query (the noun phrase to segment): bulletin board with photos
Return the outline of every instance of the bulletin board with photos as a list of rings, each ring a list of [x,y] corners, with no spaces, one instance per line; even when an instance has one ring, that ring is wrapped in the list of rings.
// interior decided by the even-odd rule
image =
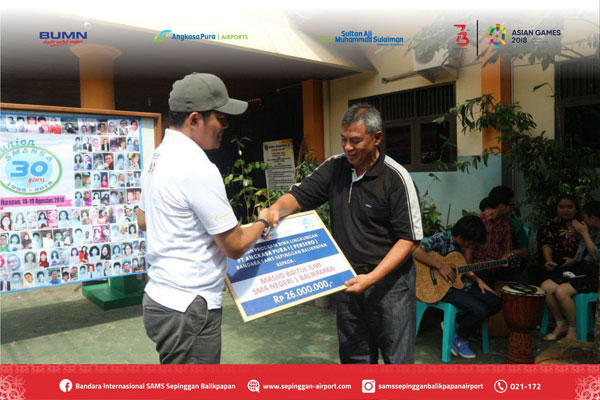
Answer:
[[[141,199],[141,170],[143,166],[143,137],[150,141],[159,136],[160,114],[112,112],[112,116],[100,110],[85,110],[41,106],[9,109],[3,105],[0,114],[0,267],[2,271],[0,293],[135,274],[145,273],[147,269],[145,234],[138,229],[135,211]],[[142,135],[142,124],[147,133]]]

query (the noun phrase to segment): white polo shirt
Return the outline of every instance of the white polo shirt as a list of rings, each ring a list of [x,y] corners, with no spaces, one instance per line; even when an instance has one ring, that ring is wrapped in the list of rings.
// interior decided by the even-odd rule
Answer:
[[[197,144],[180,132],[168,129],[162,142],[146,165],[142,174],[142,197],[140,206],[145,213],[147,232],[147,248],[148,260],[151,265],[148,273],[150,280],[144,290],[153,300],[165,306],[181,312],[185,311],[197,295],[204,297],[210,309],[220,308],[226,267],[226,257],[218,248],[212,236],[232,229],[238,222],[228,201],[223,181],[218,169],[207,157],[205,153]]]

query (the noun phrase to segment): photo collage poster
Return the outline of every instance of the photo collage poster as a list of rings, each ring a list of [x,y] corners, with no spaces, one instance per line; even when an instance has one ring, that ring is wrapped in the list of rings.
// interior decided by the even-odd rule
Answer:
[[[112,116],[103,117],[78,115],[70,116],[1,111],[0,117],[0,293],[142,273],[146,272],[145,235],[138,229],[135,211],[141,198],[141,121],[135,118]]]

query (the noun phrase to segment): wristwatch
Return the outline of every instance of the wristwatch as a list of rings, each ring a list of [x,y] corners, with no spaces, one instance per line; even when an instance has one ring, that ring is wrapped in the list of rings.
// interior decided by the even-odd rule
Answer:
[[[255,222],[261,222],[263,223],[265,227],[261,235],[262,238],[266,238],[269,234],[271,230],[271,227],[269,223],[264,219],[259,219]]]

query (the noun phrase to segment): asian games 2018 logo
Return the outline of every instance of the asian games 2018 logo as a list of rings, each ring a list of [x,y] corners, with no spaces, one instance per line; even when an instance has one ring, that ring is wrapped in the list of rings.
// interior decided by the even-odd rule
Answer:
[[[493,44],[496,49],[500,44],[504,45],[506,38],[506,30],[501,24],[497,24],[494,26],[489,26],[487,34],[486,32],[486,37],[490,38],[489,45]]]
[[[23,195],[35,195],[46,192],[56,185],[60,180],[62,176],[62,166],[57,156],[45,149],[31,145],[24,145],[10,148],[0,154],[0,183],[3,187],[12,192]]]

